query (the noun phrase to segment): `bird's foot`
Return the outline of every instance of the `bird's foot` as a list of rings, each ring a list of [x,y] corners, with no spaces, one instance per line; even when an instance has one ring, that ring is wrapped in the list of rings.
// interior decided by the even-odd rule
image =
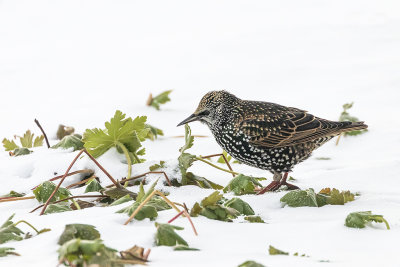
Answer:
[[[287,183],[285,178],[280,181],[273,181],[267,186],[263,189],[258,192],[257,195],[260,195],[265,193],[266,192],[270,192],[277,191],[281,186],[285,185],[288,189],[288,190],[292,190],[299,189],[299,187],[289,183]]]

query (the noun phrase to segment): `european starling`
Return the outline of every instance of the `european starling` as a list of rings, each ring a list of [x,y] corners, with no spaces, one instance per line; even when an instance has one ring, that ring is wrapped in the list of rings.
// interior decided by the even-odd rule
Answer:
[[[366,129],[368,126],[362,122],[336,122],[316,117],[303,110],[268,102],[242,100],[227,91],[213,91],[208,93],[203,97],[194,113],[186,119],[181,122],[178,126],[195,121],[200,121],[208,126],[218,144],[234,158],[245,164],[272,172],[274,181],[258,193],[277,190],[282,185],[286,185],[290,190],[299,188],[286,182],[287,176],[295,165],[310,157],[312,151],[341,133],[349,131]]]

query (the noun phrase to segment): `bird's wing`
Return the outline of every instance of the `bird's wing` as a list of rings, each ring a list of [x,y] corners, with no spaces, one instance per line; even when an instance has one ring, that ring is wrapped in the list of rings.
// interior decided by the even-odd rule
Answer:
[[[243,118],[243,120],[238,128],[246,135],[250,138],[249,142],[260,147],[271,148],[276,148],[294,145],[317,139],[322,137],[339,134],[342,123],[330,121],[318,118],[310,114],[305,111],[294,108],[284,108],[280,105],[281,109],[268,110],[255,116],[248,118]]]

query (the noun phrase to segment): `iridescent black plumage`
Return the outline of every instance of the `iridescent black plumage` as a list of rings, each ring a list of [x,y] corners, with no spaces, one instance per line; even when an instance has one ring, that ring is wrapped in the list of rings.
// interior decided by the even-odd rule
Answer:
[[[241,162],[252,166],[274,172],[274,180],[280,181],[282,172],[290,172],[295,165],[308,158],[314,150],[329,140],[343,132],[364,129],[368,127],[362,122],[335,122],[316,117],[303,110],[267,102],[242,100],[225,91],[214,91],[206,94],[202,99],[195,113],[180,124],[182,124],[197,120],[207,124],[219,145],[233,157]]]

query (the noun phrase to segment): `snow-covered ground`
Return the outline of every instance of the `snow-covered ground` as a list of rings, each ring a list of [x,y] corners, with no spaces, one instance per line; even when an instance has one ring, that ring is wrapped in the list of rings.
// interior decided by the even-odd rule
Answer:
[[[183,134],[183,129],[174,126],[192,112],[203,94],[211,90],[227,89],[241,98],[268,101],[301,108],[328,119],[337,119],[344,103],[354,101],[356,105],[349,111],[369,124],[369,133],[356,137],[343,138],[338,147],[331,141],[315,152],[313,157],[297,167],[293,173],[297,186],[319,190],[327,186],[361,193],[359,198],[343,206],[325,206],[321,208],[282,208],[279,200],[286,192],[270,193],[261,196],[247,195],[242,197],[267,224],[229,223],[198,217],[193,219],[199,233],[197,238],[184,218],[177,219],[174,224],[186,227],[180,234],[189,244],[201,251],[174,251],[168,247],[154,247],[154,222],[135,221],[124,227],[126,215],[114,213],[121,207],[95,208],[42,216],[28,212],[39,204],[34,200],[0,204],[0,224],[15,211],[17,219],[25,219],[39,228],[50,227],[52,231],[29,239],[2,245],[16,248],[21,257],[10,256],[0,259],[0,266],[55,266],[57,262],[57,239],[67,223],[86,223],[96,225],[107,245],[120,250],[129,248],[135,244],[152,249],[149,266],[236,266],[247,260],[255,260],[267,266],[398,266],[398,241],[400,237],[400,119],[400,77],[400,2],[396,0],[214,1],[36,1],[0,0],[0,81],[1,95],[0,138],[21,134],[28,128],[40,134],[33,121],[37,117],[53,140],[58,124],[73,125],[79,133],[87,128],[100,127],[119,109],[131,116],[147,115],[149,122],[164,130],[165,137],[145,143],[147,163],[133,166],[133,174],[140,174],[157,161],[166,160],[173,167],[184,139],[171,137]],[[52,177],[54,172],[63,173],[76,153],[58,150],[48,150],[44,147],[27,156],[12,158],[1,149],[0,156],[0,196],[12,190],[30,192],[31,187]],[[344,227],[344,220],[348,212],[370,210],[385,217],[390,222],[390,232],[380,225],[360,230]],[[191,186],[169,189],[172,201],[185,202],[189,207],[213,191]],[[127,166],[120,162],[121,156],[113,150],[98,159],[115,178],[125,177]],[[201,163],[195,163],[192,171],[224,186],[232,177]],[[157,93],[173,88],[172,100],[159,111],[146,107],[145,103],[149,93]],[[189,152],[200,155],[217,153],[221,150],[212,138],[198,138]],[[267,177],[263,184],[271,182],[270,173],[235,163],[234,170],[250,175]],[[290,252],[305,253],[311,257],[271,256],[267,253],[269,244]],[[205,126],[195,123],[191,127],[194,134],[211,135]],[[165,222],[174,216],[175,211],[159,212],[158,222]],[[74,170],[94,166],[86,157],[76,163]],[[71,177],[66,184],[77,181],[80,177]],[[104,183],[108,183],[105,176],[96,171]],[[325,162],[315,157],[331,157]],[[72,194],[82,193],[82,189],[75,189]]]

